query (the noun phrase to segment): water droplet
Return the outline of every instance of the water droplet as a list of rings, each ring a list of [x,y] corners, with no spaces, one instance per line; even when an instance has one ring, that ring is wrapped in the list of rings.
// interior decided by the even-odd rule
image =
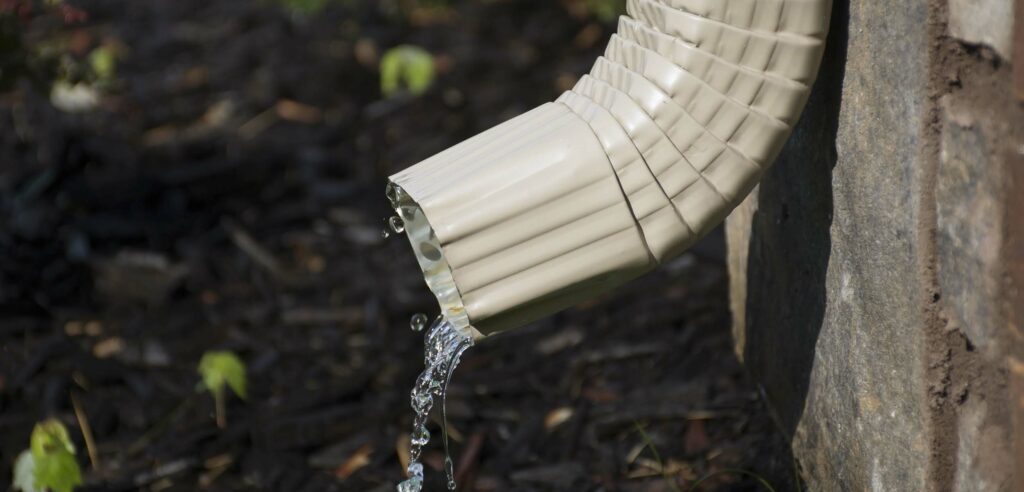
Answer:
[[[428,430],[425,426],[421,426],[415,429],[411,437],[411,442],[416,445],[423,446],[427,444],[429,440],[430,434]]]
[[[445,460],[445,469],[447,480],[447,485],[449,490],[456,490],[456,483],[455,479],[454,472],[453,462],[450,456],[446,455]]]
[[[390,232],[387,228],[383,228],[381,232],[381,238],[383,239],[387,239],[389,238],[391,233]]]
[[[415,332],[420,332],[426,327],[428,320],[427,316],[421,313],[417,313],[412,316],[410,323],[411,329]]]
[[[405,224],[401,217],[396,215],[389,218],[388,221],[388,225],[392,231],[396,233],[400,233],[404,232],[405,228]]]
[[[398,208],[398,200],[400,199],[399,195],[401,194],[401,187],[397,186],[394,182],[389,182],[384,192],[384,196],[387,197],[388,202],[391,202],[391,208]]]

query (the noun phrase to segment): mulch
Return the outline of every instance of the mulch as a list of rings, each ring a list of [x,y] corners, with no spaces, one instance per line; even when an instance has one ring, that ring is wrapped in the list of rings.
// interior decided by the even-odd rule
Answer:
[[[416,2],[333,1],[314,15],[292,14],[271,0],[179,0],[164,2],[95,2],[74,3],[90,16],[86,23],[67,26],[40,19],[25,27],[32,41],[57,40],[75,50],[104,45],[118,48],[117,80],[94,111],[69,114],[53,108],[45,91],[27,81],[0,97],[0,483],[10,483],[10,467],[37,421],[53,416],[67,423],[77,444],[87,490],[178,490],[387,491],[403,477],[402,458],[412,416],[407,397],[422,364],[422,339],[408,328],[411,315],[437,311],[403,238],[382,239],[385,176],[555,96],[589,68],[615,26],[587,16],[581,0],[431,2],[450,7],[402,9]],[[757,478],[724,470],[745,470],[784,490],[793,488],[794,464],[778,431],[731,349],[725,268],[718,234],[698,249],[618,291],[521,329],[486,340],[467,352],[451,383],[447,406],[461,491],[682,491],[711,473],[699,490],[761,490]],[[385,49],[406,42],[434,52],[439,76],[423,96],[381,97],[376,62]],[[216,427],[210,395],[197,391],[199,358],[208,350],[233,350],[247,363],[250,391],[247,399],[230,398],[225,429]],[[443,490],[441,446],[436,438],[425,453],[429,490]],[[92,462],[79,428],[87,421],[95,438]]]

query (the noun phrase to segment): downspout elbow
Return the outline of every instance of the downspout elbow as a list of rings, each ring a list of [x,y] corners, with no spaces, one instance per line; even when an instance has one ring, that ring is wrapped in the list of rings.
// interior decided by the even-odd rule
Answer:
[[[497,126],[390,177],[388,196],[400,217],[426,281],[448,319],[467,335],[479,338],[530,322],[625,283],[678,255],[714,227],[749,193],[779,152],[804,105],[820,61],[831,4],[829,0],[630,0],[605,53],[586,76],[558,99]]]

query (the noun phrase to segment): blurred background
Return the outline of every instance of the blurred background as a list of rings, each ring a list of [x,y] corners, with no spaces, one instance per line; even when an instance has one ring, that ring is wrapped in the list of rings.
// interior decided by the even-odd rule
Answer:
[[[179,0],[122,1],[0,0],[0,490],[13,481],[13,467],[38,422],[54,417],[67,427],[86,490],[394,490],[408,458],[409,391],[423,365],[421,337],[408,329],[412,314],[437,312],[403,237],[381,237],[388,206],[383,194],[386,176],[559,95],[599,56],[625,3],[619,0]],[[688,491],[701,478],[700,490],[795,489],[795,467],[787,446],[731,351],[725,265],[719,232],[690,253],[620,291],[522,329],[486,340],[467,353],[452,382],[447,403],[459,488],[482,491]],[[246,398],[224,391],[221,412],[197,370],[201,358],[216,351],[229,351],[245,368]],[[427,490],[443,490],[443,454],[436,438],[426,451]]]

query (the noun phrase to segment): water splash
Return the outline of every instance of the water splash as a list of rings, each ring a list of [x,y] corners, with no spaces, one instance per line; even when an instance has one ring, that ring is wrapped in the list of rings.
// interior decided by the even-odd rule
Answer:
[[[429,441],[431,435],[426,425],[430,411],[437,398],[440,398],[442,413],[442,426],[445,455],[445,465],[448,489],[454,491],[456,487],[452,462],[448,448],[447,422],[445,404],[446,391],[452,375],[464,351],[474,344],[472,339],[461,333],[443,316],[439,316],[427,331],[425,345],[425,370],[421,373],[411,394],[411,405],[415,413],[411,438],[410,459],[407,471],[409,478],[398,485],[397,492],[420,492],[423,486],[424,472],[420,460],[423,448]]]

